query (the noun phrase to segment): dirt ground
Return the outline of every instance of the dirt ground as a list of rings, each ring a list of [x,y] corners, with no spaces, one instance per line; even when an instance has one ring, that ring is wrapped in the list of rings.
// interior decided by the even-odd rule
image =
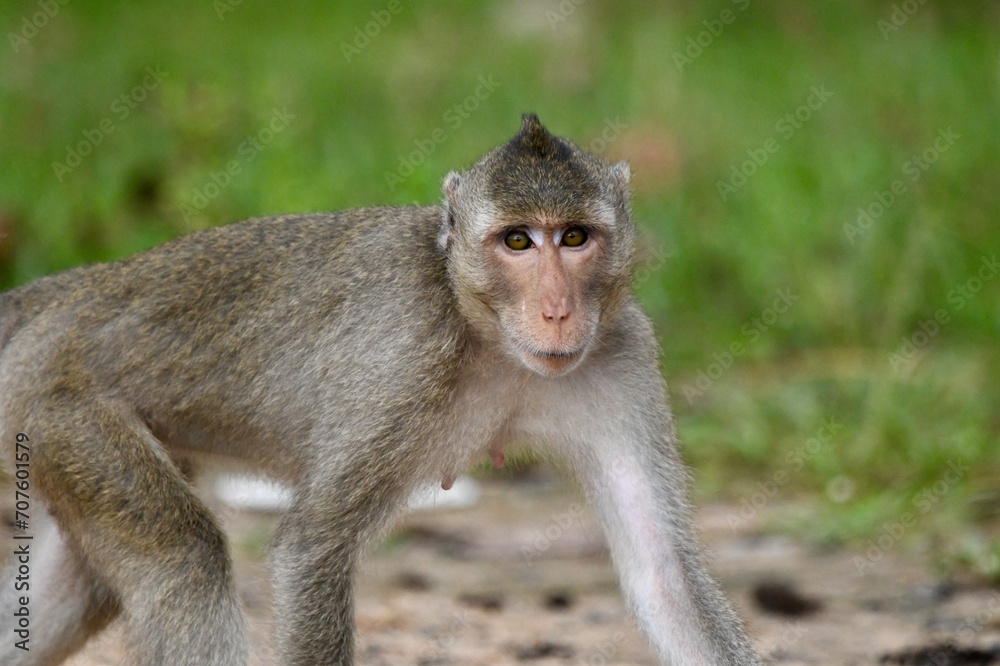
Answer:
[[[482,498],[471,508],[411,512],[368,558],[358,577],[359,663],[371,666],[420,666],[529,664],[535,666],[656,665],[655,659],[625,612],[602,536],[592,516],[568,486],[544,474],[522,480],[481,482]],[[1000,664],[1000,590],[934,580],[927,560],[894,544],[873,554],[863,550],[816,551],[786,536],[763,536],[758,527],[767,510],[733,529],[734,506],[712,505],[698,509],[698,527],[711,550],[712,566],[740,612],[761,654],[774,664],[906,664],[917,665]],[[239,584],[255,643],[255,664],[269,663],[269,591],[265,545],[277,518],[271,515],[225,509],[221,513],[232,538]],[[74,666],[125,665],[120,631],[114,626],[68,663]]]

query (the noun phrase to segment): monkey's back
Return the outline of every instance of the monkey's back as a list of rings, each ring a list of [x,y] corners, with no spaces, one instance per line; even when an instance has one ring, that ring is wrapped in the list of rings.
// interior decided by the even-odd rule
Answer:
[[[280,468],[305,464],[259,444],[317,436],[317,427],[335,431],[365,409],[370,415],[378,399],[409,392],[414,408],[447,388],[449,373],[456,363],[461,327],[448,284],[445,256],[436,246],[439,207],[359,209],[337,213],[260,218],[190,234],[117,262],[84,267],[41,279],[0,295],[0,343],[9,338],[0,358],[1,399],[34,393],[41,386],[48,394],[87,392],[131,407],[161,440],[183,449],[232,451],[243,440],[247,451],[275,451],[272,458],[256,462]],[[21,400],[17,408],[4,412],[8,422],[29,406]],[[383,415],[387,429],[393,419],[412,416]],[[355,391],[362,382],[379,390]]]

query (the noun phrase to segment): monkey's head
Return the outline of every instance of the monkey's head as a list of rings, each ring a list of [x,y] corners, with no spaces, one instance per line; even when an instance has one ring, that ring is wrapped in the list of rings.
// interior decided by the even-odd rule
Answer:
[[[519,132],[508,142],[490,152],[465,173],[449,173],[444,182],[444,216],[439,241],[448,256],[449,274],[462,314],[473,328],[490,340],[500,340],[507,351],[532,371],[544,376],[559,376],[574,370],[586,357],[597,337],[601,322],[614,315],[628,297],[635,232],[629,212],[629,167],[623,162],[609,165],[545,129],[534,114],[524,114]]]

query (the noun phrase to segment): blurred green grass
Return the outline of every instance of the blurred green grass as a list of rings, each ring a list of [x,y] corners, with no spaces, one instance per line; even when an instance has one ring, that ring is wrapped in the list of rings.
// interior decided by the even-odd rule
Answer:
[[[791,2],[565,3],[520,1],[511,3],[406,4],[347,58],[345,48],[388,3],[74,3],[63,6],[28,40],[13,39],[42,7],[32,2],[4,3],[0,13],[7,40],[0,53],[0,287],[82,263],[119,257],[193,229],[270,213],[437,201],[442,177],[514,133],[520,112],[534,110],[553,131],[633,163],[636,219],[643,230],[637,291],[657,324],[685,447],[700,495],[747,499],[779,471],[789,476],[768,501],[806,498],[815,503],[810,529],[825,538],[865,535],[903,511],[957,459],[970,466],[917,531],[989,530],[1000,513],[1000,380],[1000,275],[975,282],[980,267],[1000,251],[1000,10],[995,3]],[[718,186],[771,138],[778,149],[723,201]],[[78,165],[59,179],[53,166],[106,119],[113,127]],[[124,118],[117,100],[142,82],[149,66],[166,75]],[[903,189],[862,234],[845,231],[897,181]],[[439,129],[439,138],[398,183],[386,178]],[[912,165],[948,129],[958,137],[923,170]],[[796,465],[795,453],[816,436],[825,418],[842,425]],[[802,110],[815,86],[833,94],[815,109]],[[276,110],[292,116],[283,130],[263,135]],[[904,5],[917,10],[892,32],[883,28]],[[921,338],[921,325],[943,309],[948,321]],[[782,313],[772,309],[779,289],[796,298]],[[903,363],[892,361],[907,340],[920,345]],[[247,137],[270,138],[260,149],[246,150]],[[219,175],[231,161],[240,169],[227,180]],[[809,116],[791,129],[786,115]],[[485,94],[481,76],[499,85]],[[677,53],[695,57],[679,68]]]

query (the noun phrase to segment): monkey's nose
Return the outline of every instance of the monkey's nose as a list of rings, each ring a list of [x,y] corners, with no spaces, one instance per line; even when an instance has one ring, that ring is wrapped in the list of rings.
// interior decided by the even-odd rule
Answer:
[[[543,306],[541,312],[543,320],[548,324],[559,326],[563,324],[569,319],[571,312],[565,302],[556,303],[547,306]]]

